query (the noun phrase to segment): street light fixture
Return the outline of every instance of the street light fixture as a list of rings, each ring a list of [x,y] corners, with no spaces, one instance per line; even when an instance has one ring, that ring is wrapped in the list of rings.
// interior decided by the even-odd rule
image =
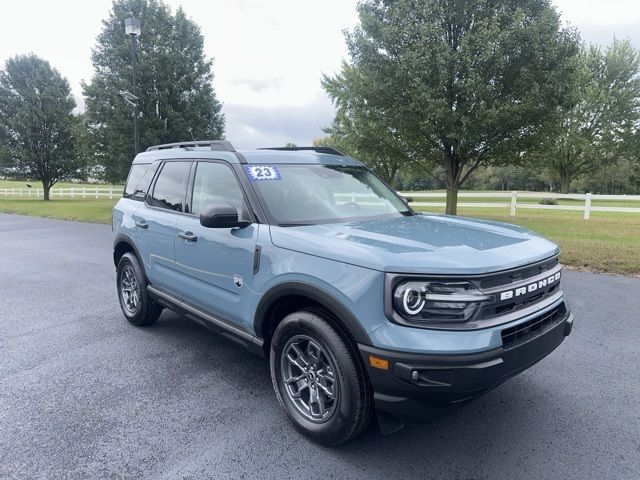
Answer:
[[[136,107],[139,99],[138,97],[127,91],[119,91],[120,94],[127,103],[133,107]]]
[[[121,92],[121,94],[129,104],[133,106],[134,110],[134,149],[136,156],[139,151],[138,115],[138,101],[137,82],[136,59],[136,39],[141,33],[141,23],[139,19],[134,17],[126,18],[124,23],[126,35],[130,36],[132,41],[131,47],[132,63],[132,85],[133,93],[125,92]]]
[[[134,17],[125,19],[125,33],[128,35],[138,36],[141,32],[141,24],[140,20]]]

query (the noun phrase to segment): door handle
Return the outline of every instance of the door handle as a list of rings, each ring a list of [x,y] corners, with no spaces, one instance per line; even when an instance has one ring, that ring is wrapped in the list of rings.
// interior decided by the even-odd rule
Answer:
[[[194,242],[196,242],[198,237],[194,234],[192,232],[188,231],[189,232],[179,232],[178,237],[187,241]]]
[[[147,229],[149,225],[143,220],[139,220],[141,221],[135,221],[135,225],[140,228],[145,229]]]

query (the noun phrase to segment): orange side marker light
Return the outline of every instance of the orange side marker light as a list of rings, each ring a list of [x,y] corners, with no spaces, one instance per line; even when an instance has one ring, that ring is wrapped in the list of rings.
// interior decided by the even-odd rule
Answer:
[[[389,361],[372,355],[371,355],[369,357],[369,362],[371,367],[380,369],[384,370],[388,370],[389,368]]]

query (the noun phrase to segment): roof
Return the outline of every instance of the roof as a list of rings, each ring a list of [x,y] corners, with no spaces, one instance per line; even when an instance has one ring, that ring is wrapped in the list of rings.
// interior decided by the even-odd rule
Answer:
[[[331,165],[362,166],[361,162],[351,157],[304,150],[289,151],[252,149],[248,150],[237,150],[238,155],[234,152],[205,149],[195,149],[172,148],[168,149],[153,150],[139,153],[134,159],[133,164],[151,163],[157,160],[174,159],[219,159],[235,164],[241,163],[256,164],[318,164]]]
[[[148,151],[139,153],[133,160],[133,164],[138,164],[151,163],[157,160],[174,159],[183,159],[187,160],[200,159],[220,159],[236,164],[240,163],[238,157],[232,152],[218,151],[214,151],[207,149],[199,149],[189,150],[188,149],[177,149],[156,150]]]
[[[362,163],[351,157],[340,155],[330,154],[304,150],[291,151],[273,150],[253,150],[239,151],[249,164],[302,164],[300,163],[311,164],[339,165],[358,166],[362,166]]]

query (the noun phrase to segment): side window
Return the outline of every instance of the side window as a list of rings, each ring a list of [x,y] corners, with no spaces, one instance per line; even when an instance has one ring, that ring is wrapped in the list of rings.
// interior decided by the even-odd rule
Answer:
[[[135,199],[144,200],[146,196],[151,183],[155,174],[158,169],[160,162],[154,162],[146,171],[136,187],[135,188],[132,195]]]
[[[133,196],[136,188],[149,169],[150,164],[134,164],[131,168],[128,176],[124,191],[124,197],[129,197]]]
[[[220,202],[227,202],[233,205],[237,210],[240,219],[249,219],[248,210],[246,206],[241,188],[235,175],[229,167],[221,163],[203,162],[198,162],[195,175],[194,181],[191,212],[197,215],[211,203]]]
[[[138,200],[144,200],[153,177],[159,166],[159,162],[152,164],[141,164],[133,165],[128,178],[124,193],[124,197],[131,198]]]
[[[186,179],[190,169],[191,162],[168,162],[164,164],[158,176],[154,186],[152,195],[148,199],[149,204],[155,206],[180,212],[184,211],[184,202],[186,186]]]

